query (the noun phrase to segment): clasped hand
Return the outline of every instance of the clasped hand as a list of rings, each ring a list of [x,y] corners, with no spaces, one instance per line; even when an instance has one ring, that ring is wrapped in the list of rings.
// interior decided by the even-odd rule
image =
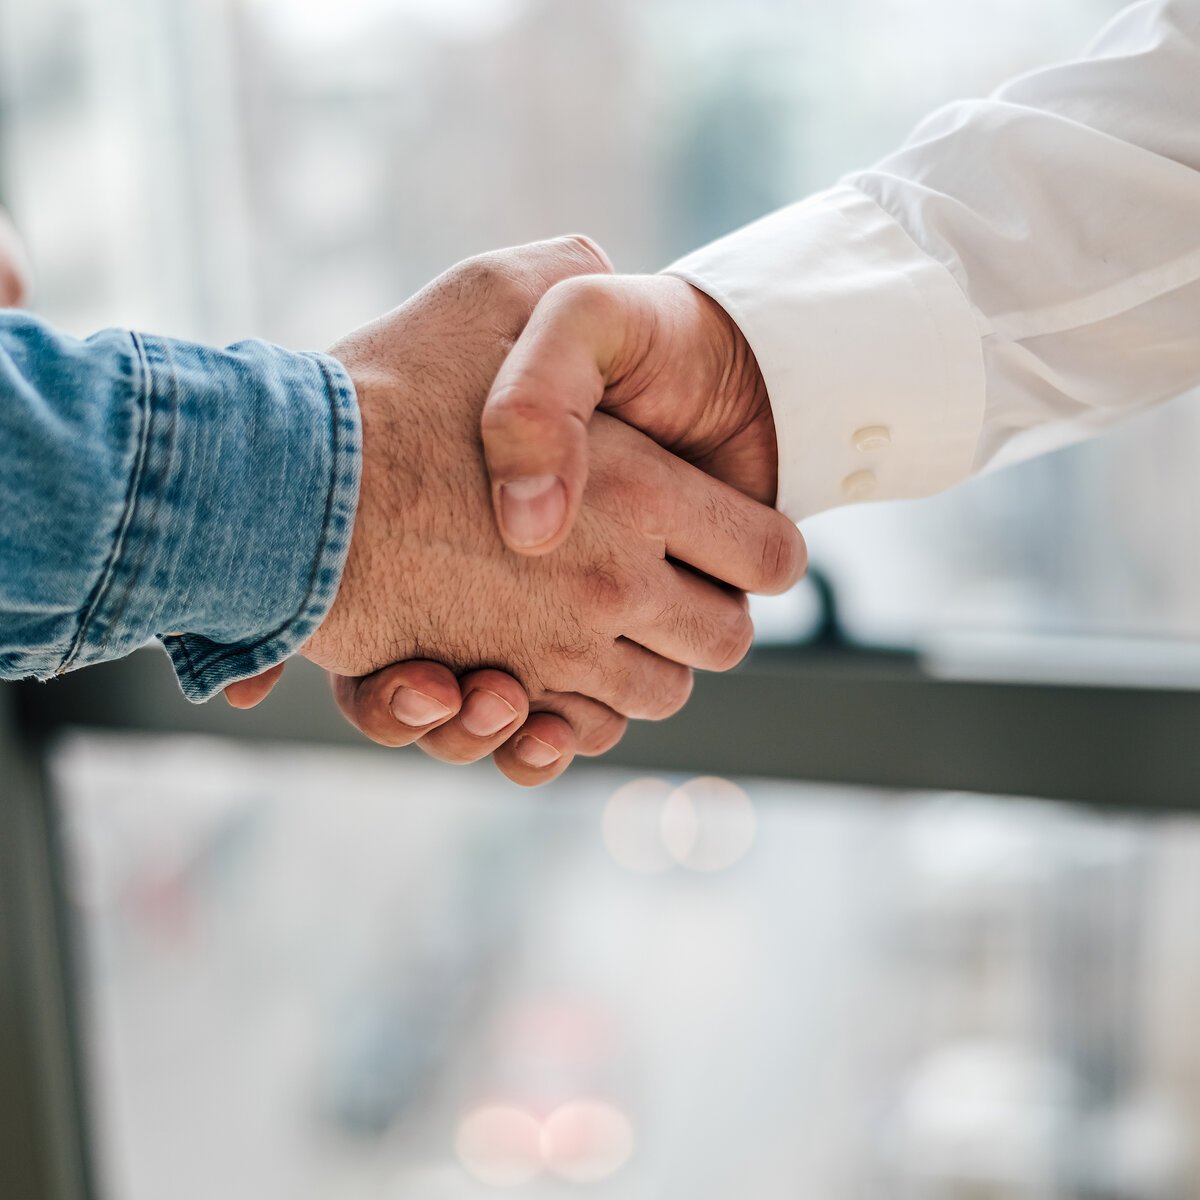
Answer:
[[[754,355],[719,306],[678,278],[615,278],[601,251],[584,238],[565,238],[470,259],[439,278],[398,309],[340,341],[329,352],[346,367],[358,393],[363,433],[362,484],[350,552],[336,602],[302,653],[331,672],[338,706],[364,733],[387,746],[417,742],[437,758],[464,763],[491,753],[503,772],[521,784],[540,783],[562,772],[576,753],[600,754],[619,741],[629,718],[663,719],[687,702],[694,668],[725,671],[742,659],[752,639],[745,592],[779,593],[804,571],[804,543],[792,523],[768,506],[775,493],[775,436]],[[241,708],[260,701],[283,666],[226,689],[230,701]]]

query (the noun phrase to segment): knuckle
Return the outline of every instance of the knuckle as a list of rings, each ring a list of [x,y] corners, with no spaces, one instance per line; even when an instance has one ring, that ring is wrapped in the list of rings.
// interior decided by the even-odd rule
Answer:
[[[605,618],[617,617],[622,613],[638,607],[644,598],[640,581],[624,572],[610,559],[601,558],[587,563],[581,569],[581,581],[584,600],[589,609]]]
[[[736,619],[730,622],[721,632],[716,642],[713,669],[720,672],[731,670],[743,661],[750,649],[754,633],[753,624],[748,614],[739,610]]]
[[[760,548],[758,589],[764,592],[776,592],[786,590],[798,579],[805,566],[805,552],[804,543],[798,531],[789,523],[773,522],[762,538]]]
[[[570,234],[561,239],[571,248],[581,267],[589,270],[610,273],[613,269],[611,261],[606,253],[596,241],[586,235],[580,234]]]
[[[493,312],[512,310],[528,311],[532,307],[533,289],[530,281],[524,277],[519,265],[501,250],[478,255],[459,264],[452,271],[460,288],[470,292],[479,302]]]
[[[514,424],[522,429],[544,427],[553,423],[554,414],[550,398],[528,378],[519,377],[499,383],[489,395],[481,417],[481,429],[485,437],[503,431]]]
[[[602,754],[613,748],[623,737],[628,725],[628,720],[616,713],[608,713],[590,724],[581,734],[579,740],[579,752],[588,756],[594,756]]]
[[[567,313],[590,324],[604,324],[619,310],[619,302],[606,276],[584,275],[570,278],[554,285],[548,296],[550,306],[562,313]]]
[[[654,688],[644,716],[649,720],[662,720],[673,716],[685,706],[693,690],[694,678],[690,668],[677,667],[669,672],[664,672]]]
[[[495,253],[490,252],[470,257],[453,269],[462,276],[463,280],[482,290],[505,287],[509,274],[499,255]]]

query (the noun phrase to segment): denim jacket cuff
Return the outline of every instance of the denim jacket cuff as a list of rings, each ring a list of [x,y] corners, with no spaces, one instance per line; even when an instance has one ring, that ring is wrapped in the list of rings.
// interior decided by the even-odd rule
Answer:
[[[292,353],[261,342],[245,342],[221,351],[134,334],[134,348],[141,367],[145,412],[127,509],[104,602],[86,623],[94,633],[110,624],[139,626],[127,609],[150,603],[157,607],[152,626],[168,651],[185,696],[196,703],[210,698],[228,684],[268,669],[294,653],[320,624],[335,598],[353,531],[361,469],[361,428],[355,388],[341,365],[326,355]]]

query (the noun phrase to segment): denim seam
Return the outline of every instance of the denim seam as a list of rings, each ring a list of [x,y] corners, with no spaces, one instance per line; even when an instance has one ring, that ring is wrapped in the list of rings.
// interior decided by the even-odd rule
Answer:
[[[80,621],[80,625],[70,648],[55,672],[57,676],[67,672],[83,648],[92,622],[112,586],[129,531],[132,524],[149,451],[151,416],[150,392],[151,375],[140,338],[135,332],[129,337],[135,353],[129,361],[138,369],[140,386],[134,389],[135,401],[134,413],[141,415],[138,443],[122,515],[115,534],[113,545]]]
[[[341,428],[347,409],[356,403],[352,390],[333,377],[327,362],[317,356],[311,356],[321,371],[329,401],[331,445],[331,469],[320,538],[310,571],[305,594],[295,614],[282,624],[255,641],[194,653],[188,635],[163,639],[170,654],[180,654],[191,677],[187,682],[196,690],[203,689],[207,677],[223,664],[234,658],[270,657],[275,651],[274,645],[296,626],[310,619],[310,610],[322,592],[319,579],[328,554],[336,546],[333,524],[335,506],[347,482],[345,457],[347,446]],[[257,667],[263,671],[275,663]],[[336,583],[331,591],[336,594]]]

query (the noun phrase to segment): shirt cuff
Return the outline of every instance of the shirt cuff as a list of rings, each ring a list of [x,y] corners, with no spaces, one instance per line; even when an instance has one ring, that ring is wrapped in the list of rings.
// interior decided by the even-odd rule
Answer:
[[[142,411],[133,479],[110,575],[86,620],[78,666],[90,656],[110,657],[109,632],[142,629],[160,635],[186,697],[199,703],[229,684],[263,671],[293,654],[320,624],[336,596],[353,529],[361,466],[361,428],[355,388],[341,365],[325,355],[292,353],[255,340],[218,351],[177,341],[133,335]]]
[[[959,283],[943,265],[926,255],[891,216],[854,187],[843,185],[772,214],[689,255],[666,269],[711,296],[740,328],[757,358],[772,406],[779,450],[778,508],[794,520],[846,503],[923,496],[945,489],[970,475],[982,426],[985,388],[980,329]]]

